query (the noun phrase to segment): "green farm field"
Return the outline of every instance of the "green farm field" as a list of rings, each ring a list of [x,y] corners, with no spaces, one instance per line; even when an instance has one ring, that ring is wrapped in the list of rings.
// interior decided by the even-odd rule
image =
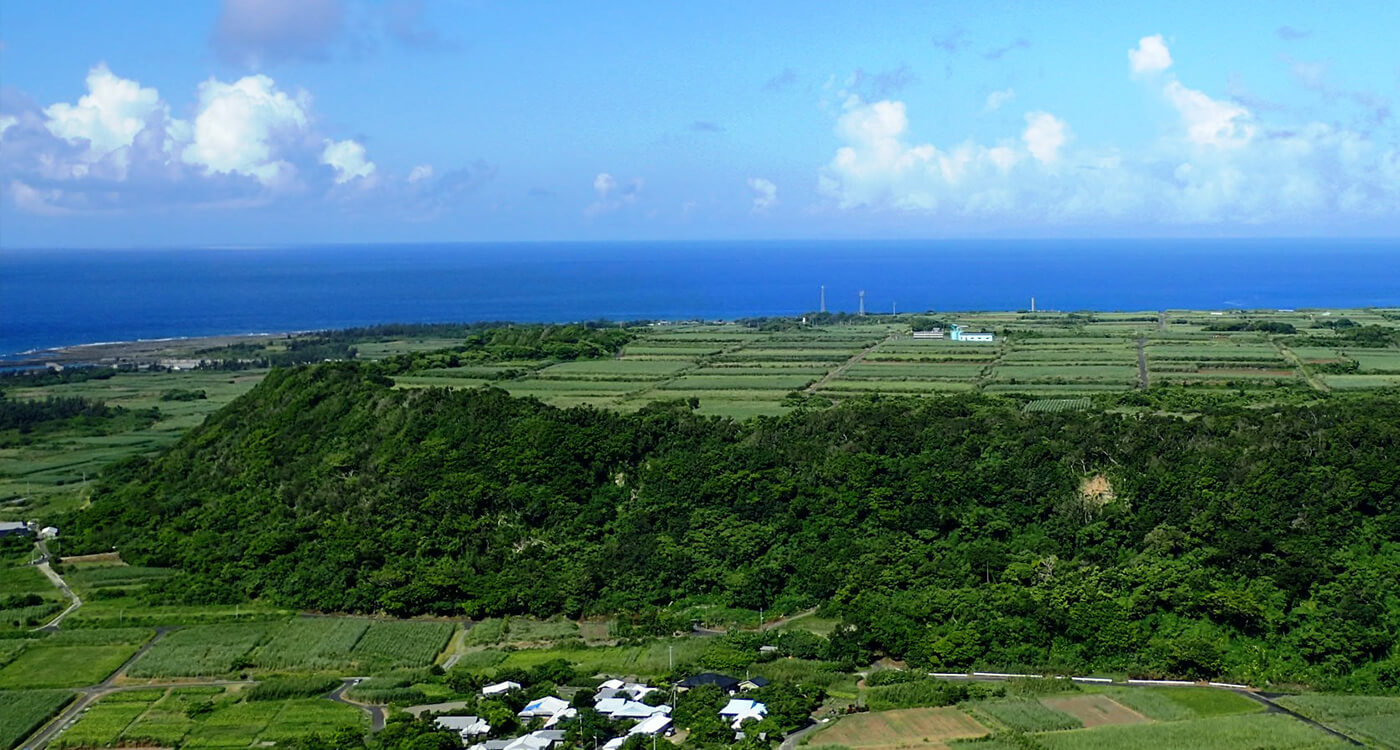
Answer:
[[[919,317],[874,315],[805,326],[794,320],[758,327],[729,323],[638,326],[618,357],[569,361],[464,361],[460,367],[434,366],[395,377],[399,387],[499,388],[561,407],[585,406],[631,412],[657,400],[698,399],[700,413],[740,419],[784,414],[797,404],[788,394],[805,389],[831,403],[881,393],[955,397],[974,390],[1021,399],[1092,396],[1098,408],[1112,408],[1116,396],[1140,389],[1136,348],[1142,340],[1150,387],[1234,392],[1249,401],[1270,401],[1279,391],[1352,392],[1400,387],[1400,345],[1357,346],[1336,323],[1344,319],[1358,325],[1400,332],[1400,318],[1393,310],[1330,310],[1282,311],[1191,311],[922,313]],[[8,399],[81,396],[134,410],[158,408],[160,418],[146,426],[100,434],[67,429],[32,439],[0,433],[0,520],[39,518],[77,507],[87,498],[94,476],[116,460],[164,449],[218,408],[252,388],[265,375],[263,370],[235,371],[123,372],[107,379],[5,389]],[[441,335],[368,341],[355,345],[361,360],[448,349],[461,341]],[[910,337],[911,326],[929,322],[995,332],[993,345]],[[1246,330],[1206,330],[1264,323],[1294,325],[1292,335]],[[202,400],[162,400],[169,391],[203,391]],[[269,351],[288,348],[281,337],[260,342]],[[8,618],[25,620],[43,613],[19,612]],[[97,610],[119,613],[124,608],[103,603]],[[195,343],[172,345],[186,353]]]
[[[61,690],[0,690],[0,748],[11,748],[17,746],[19,742],[44,724],[72,699],[73,693]]]

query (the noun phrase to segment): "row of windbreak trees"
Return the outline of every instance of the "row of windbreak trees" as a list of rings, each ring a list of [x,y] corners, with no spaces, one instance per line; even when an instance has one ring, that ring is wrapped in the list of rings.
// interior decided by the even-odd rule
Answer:
[[[119,548],[130,563],[181,567],[159,594],[192,599],[253,597],[313,610],[480,616],[646,612],[691,595],[753,610],[824,605],[851,624],[833,637],[833,648],[903,657],[918,665],[1127,672],[1180,677],[1226,676],[1255,683],[1290,680],[1400,690],[1400,400],[1334,397],[1316,405],[1222,410],[1195,418],[1095,413],[1024,414],[1012,403],[988,397],[853,400],[834,408],[742,423],[697,416],[680,404],[658,404],[628,415],[585,409],[559,410],[497,391],[393,390],[373,366],[339,363],[277,372],[160,457],[128,463],[107,475],[90,508],[64,521],[74,551]],[[1113,492],[1082,497],[1080,483],[1101,473]]]

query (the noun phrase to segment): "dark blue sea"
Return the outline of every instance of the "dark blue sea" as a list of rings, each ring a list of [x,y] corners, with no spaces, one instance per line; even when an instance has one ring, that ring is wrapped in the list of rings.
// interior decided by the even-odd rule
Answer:
[[[720,318],[797,314],[818,309],[820,285],[825,285],[828,309],[855,311],[862,288],[870,312],[1024,309],[1034,295],[1041,310],[1125,310],[1400,306],[1400,240],[1060,240],[832,241],[378,245],[237,249],[88,250],[0,250],[0,355],[82,343],[240,333],[312,330],[384,323],[493,320],[548,321]]]

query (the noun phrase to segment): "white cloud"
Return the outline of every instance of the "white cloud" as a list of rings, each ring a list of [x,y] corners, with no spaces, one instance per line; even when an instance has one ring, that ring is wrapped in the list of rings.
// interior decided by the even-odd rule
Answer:
[[[275,82],[265,75],[255,75],[227,84],[211,78],[198,87],[199,111],[194,121],[193,142],[184,149],[183,158],[186,163],[202,166],[210,173],[236,173],[255,177],[265,185],[289,180],[295,173],[295,166],[277,156],[273,141],[297,134],[306,129],[309,121],[306,110],[309,104],[308,97],[303,94],[294,98],[277,89]]]
[[[18,118],[14,116],[4,115],[0,115],[0,138],[3,138],[4,133],[10,128],[14,126],[18,123]]]
[[[1068,139],[1068,127],[1064,121],[1046,112],[1037,111],[1025,114],[1027,126],[1022,136],[1028,150],[1035,159],[1044,164],[1051,164],[1057,161],[1060,149]]]
[[[849,97],[835,127],[844,144],[824,170],[819,184],[823,193],[835,199],[840,208],[887,208],[928,212],[944,207],[959,212],[977,212],[1005,202],[1005,197],[984,192],[1006,190],[1004,176],[1024,160],[1025,153],[1007,142],[991,146],[967,142],[945,149],[929,144],[909,144],[905,139],[908,123],[905,103],[898,101],[863,102],[858,97]]]
[[[635,202],[641,194],[643,182],[640,178],[634,178],[626,184],[621,184],[609,173],[603,172],[596,175],[593,181],[593,186],[597,199],[585,209],[584,214],[590,217],[613,211]]]
[[[434,174],[434,170],[431,164],[424,164],[413,167],[407,178],[408,182],[413,183],[417,183],[421,181],[431,179]]]
[[[747,185],[754,193],[752,209],[753,213],[764,213],[777,204],[778,200],[777,196],[778,190],[777,186],[769,180],[764,178],[750,177],[747,181]]]
[[[1186,128],[1186,136],[1193,144],[1223,147],[1239,147],[1249,142],[1255,133],[1251,112],[1244,107],[1233,103],[1215,100],[1202,92],[1188,88],[1173,79],[1164,88],[1164,94],[1179,113]]]
[[[984,107],[985,111],[989,112],[997,110],[1006,104],[1011,102],[1015,97],[1015,91],[1010,88],[1004,90],[994,91],[987,95]]]
[[[1175,114],[1162,136],[1145,148],[1127,151],[1108,145],[1082,145],[1075,140],[1069,124],[1049,112],[1028,112],[1019,139],[1006,132],[943,147],[914,140],[908,110],[902,101],[863,102],[859,97],[848,97],[833,125],[840,145],[819,176],[819,188],[834,209],[903,212],[985,228],[987,217],[1022,225],[1028,222],[1142,226],[1155,225],[1271,224],[1285,226],[1353,219],[1400,220],[1400,148],[1382,137],[1334,124],[1288,121],[1297,114],[1288,110],[1253,112],[1249,107],[1188,87],[1169,72],[1151,84]]]
[[[331,166],[336,172],[335,183],[342,184],[356,178],[367,178],[376,171],[376,166],[366,158],[366,151],[363,145],[353,140],[333,141],[327,139],[320,158],[321,163]]]
[[[96,162],[121,149],[131,146],[135,138],[155,115],[163,122],[169,120],[169,110],[156,89],[143,87],[136,81],[122,78],[112,73],[104,63],[89,70],[86,80],[87,94],[81,97],[76,104],[56,103],[44,109],[45,126],[53,135],[73,143],[85,142],[87,146],[84,157],[86,161]],[[125,155],[118,155],[119,168],[125,168]]]
[[[1132,71],[1136,75],[1148,75],[1165,71],[1174,63],[1161,34],[1141,38],[1136,48],[1129,50],[1128,55]]]

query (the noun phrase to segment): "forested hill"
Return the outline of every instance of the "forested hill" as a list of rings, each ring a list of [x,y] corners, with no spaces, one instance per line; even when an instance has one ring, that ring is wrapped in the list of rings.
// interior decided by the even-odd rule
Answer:
[[[459,614],[636,612],[702,594],[737,607],[785,608],[824,604],[857,627],[844,640],[926,665],[1128,670],[1152,674],[1311,681],[1400,689],[1400,403],[1334,398],[1320,405],[1224,411],[1195,418],[1094,413],[1024,414],[1009,402],[987,398],[875,399],[740,424],[695,415],[681,404],[652,406],[632,415],[552,408],[498,391],[395,390],[370,364],[340,363],[278,371],[157,459],[123,465],[107,475],[90,508],[67,520],[69,550],[117,548],[132,563],[181,567],[180,593],[191,598],[254,597],[316,610]]]

